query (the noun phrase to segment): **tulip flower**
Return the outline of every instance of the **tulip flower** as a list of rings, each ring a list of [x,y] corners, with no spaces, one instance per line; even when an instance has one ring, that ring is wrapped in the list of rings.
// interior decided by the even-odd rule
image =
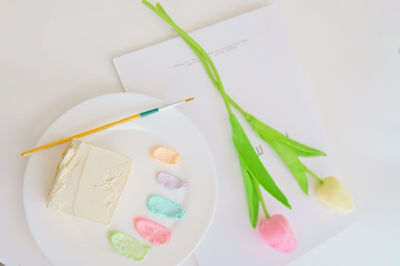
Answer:
[[[277,215],[270,216],[267,210],[266,205],[262,196],[260,189],[258,185],[254,185],[254,189],[256,193],[253,197],[256,198],[256,205],[253,205],[253,207],[258,214],[259,203],[261,203],[264,214],[266,218],[261,221],[259,227],[259,232],[262,238],[270,247],[283,253],[291,253],[297,249],[297,243],[288,221],[284,216],[279,214]]]
[[[354,203],[352,198],[349,192],[337,178],[333,177],[326,177],[319,182],[315,188],[315,192],[318,198],[325,204],[335,210],[338,214],[345,215],[351,213],[354,209]]]
[[[262,220],[259,227],[259,231],[261,236],[266,243],[271,247],[281,252],[286,253],[291,253],[297,249],[297,243],[288,221],[284,216],[277,214],[279,215],[274,215],[266,219]]]

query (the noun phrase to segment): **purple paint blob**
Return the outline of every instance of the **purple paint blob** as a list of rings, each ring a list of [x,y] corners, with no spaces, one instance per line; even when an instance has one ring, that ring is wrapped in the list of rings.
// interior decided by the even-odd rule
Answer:
[[[161,184],[166,188],[171,190],[184,188],[188,187],[189,184],[190,183],[177,177],[167,172],[161,171],[156,176],[157,181]]]

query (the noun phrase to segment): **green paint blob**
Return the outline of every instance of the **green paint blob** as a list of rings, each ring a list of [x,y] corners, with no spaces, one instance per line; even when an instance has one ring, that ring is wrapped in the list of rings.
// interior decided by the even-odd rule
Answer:
[[[153,195],[148,199],[147,204],[147,206],[150,211],[155,214],[161,216],[174,220],[182,220],[186,217],[186,212],[184,208],[175,202],[160,196]]]
[[[121,232],[115,231],[109,233],[109,240],[111,245],[115,252],[128,258],[135,261],[139,261],[143,260],[148,253],[149,253],[152,248],[150,246],[144,245],[139,241],[128,235]]]

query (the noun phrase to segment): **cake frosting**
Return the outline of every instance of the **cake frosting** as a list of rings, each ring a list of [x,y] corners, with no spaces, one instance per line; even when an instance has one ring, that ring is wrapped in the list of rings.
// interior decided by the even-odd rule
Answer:
[[[123,256],[131,260],[136,261],[140,261],[144,259],[150,251],[151,251],[152,247],[147,245],[142,244],[140,241],[134,238],[127,234],[117,231],[109,233],[109,240],[112,247],[114,251]]]
[[[148,219],[141,217],[137,217],[139,218],[134,219],[134,224],[135,228],[140,235],[154,245],[161,245],[165,244],[169,242],[171,238],[171,231],[167,228]]]
[[[86,219],[92,221],[108,225],[110,223],[130,172],[132,159],[127,156],[92,145],[79,140],[73,140],[64,154],[64,157],[59,165],[57,174],[52,188],[50,192],[47,207],[54,210]]]
[[[179,164],[182,160],[182,158],[179,153],[172,149],[164,146],[157,146],[152,150],[151,155],[154,160],[161,164],[169,166],[173,166]]]
[[[175,202],[166,198],[165,198],[161,196],[154,195],[150,196],[147,202],[147,208],[153,213],[157,215],[161,216],[174,220],[182,220],[186,217],[186,212],[184,208]]]
[[[160,171],[157,175],[156,178],[158,182],[166,188],[172,190],[183,188],[187,188],[189,186],[189,182],[182,179],[174,175],[164,171]]]

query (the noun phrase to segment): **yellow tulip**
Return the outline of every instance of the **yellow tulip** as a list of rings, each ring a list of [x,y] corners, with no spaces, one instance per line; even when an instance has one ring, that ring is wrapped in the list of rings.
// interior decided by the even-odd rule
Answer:
[[[327,177],[322,180],[322,183],[318,183],[315,190],[317,196],[323,203],[332,208],[341,215],[345,215],[351,213],[354,209],[354,203],[352,197],[348,191],[338,179],[334,177]]]

